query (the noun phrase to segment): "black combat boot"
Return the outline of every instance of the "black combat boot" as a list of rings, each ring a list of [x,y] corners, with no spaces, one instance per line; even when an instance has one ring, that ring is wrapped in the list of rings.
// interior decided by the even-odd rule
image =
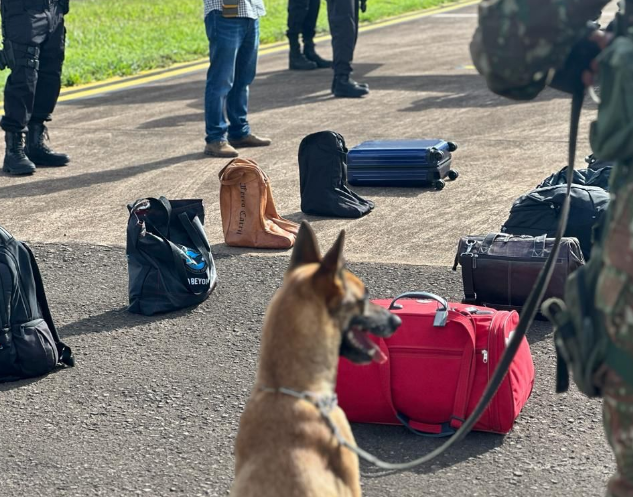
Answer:
[[[65,166],[71,159],[65,154],[61,153],[57,153],[50,149],[46,143],[48,139],[47,127],[42,123],[31,123],[27,126],[29,128],[26,146],[26,156],[38,166],[43,166],[54,167]]]
[[[324,59],[317,54],[315,50],[315,45],[312,39],[304,39],[304,49],[303,53],[306,59],[312,61],[316,64],[318,68],[332,68],[332,61]]]
[[[313,70],[317,68],[317,63],[307,59],[301,51],[298,35],[295,35],[288,33],[287,36],[289,40],[290,49],[289,56],[289,70]]]
[[[368,87],[362,86],[350,79],[349,75],[340,75],[335,77],[332,86],[332,92],[335,97],[344,98],[359,98],[369,93]]]
[[[350,77],[348,77],[348,81],[351,85],[358,86],[365,89],[369,90],[369,85],[366,83],[361,83],[357,82]],[[332,82],[331,89],[332,93],[334,93],[334,89],[337,79],[336,75]]]
[[[25,133],[21,132],[11,132],[7,131],[5,135],[6,148],[3,166],[3,171],[10,174],[21,175],[33,174],[36,169],[35,165],[29,160],[25,154]]]

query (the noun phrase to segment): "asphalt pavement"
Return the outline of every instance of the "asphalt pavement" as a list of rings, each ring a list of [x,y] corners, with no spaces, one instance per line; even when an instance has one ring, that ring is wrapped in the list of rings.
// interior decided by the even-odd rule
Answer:
[[[283,275],[290,253],[234,249],[222,244],[217,174],[226,161],[204,157],[203,94],[206,75],[201,71],[59,104],[49,130],[54,146],[73,155],[72,165],[59,169],[41,169],[31,178],[0,177],[0,225],[34,245],[60,334],[76,353],[77,368],[57,371],[43,378],[0,385],[0,496],[226,495],[234,473],[232,449],[240,414],[254,379],[263,314]],[[565,164],[570,100],[549,90],[532,103],[516,104],[492,95],[471,65],[467,47],[476,22],[474,5],[361,33],[357,49],[354,78],[370,84],[371,94],[362,100],[333,99],[329,93],[330,71],[288,72],[285,51],[261,56],[257,81],[252,85],[250,119],[255,133],[272,137],[273,146],[246,152],[269,173],[279,212],[293,220],[309,219],[323,247],[330,245],[340,229],[347,229],[346,254],[350,266],[366,283],[373,297],[386,298],[405,291],[425,289],[456,301],[462,297],[460,274],[450,270],[459,236],[499,231],[513,200]],[[537,373],[534,391],[510,435],[470,434],[463,443],[427,466],[399,474],[387,474],[362,464],[362,487],[366,496],[600,496],[615,463],[602,433],[601,406],[573,390],[563,396],[554,394],[555,359],[550,326],[538,321],[528,333]],[[317,218],[300,213],[297,149],[303,136],[326,128],[340,132],[350,146],[374,138],[445,138],[459,143],[453,164],[461,176],[440,192],[422,189],[357,188],[358,193],[377,202],[375,211],[359,220]],[[151,318],[127,313],[127,272],[125,254],[126,204],[138,198],[158,195],[174,198],[204,198],[207,211],[206,230],[211,241],[219,275],[219,285],[208,300],[196,308]],[[416,437],[400,427],[353,425],[358,445],[390,461],[410,460],[435,448],[440,441]],[[595,115],[595,105],[587,102],[581,124],[578,159],[589,153],[587,127]],[[328,43],[322,41],[319,52],[330,54]]]

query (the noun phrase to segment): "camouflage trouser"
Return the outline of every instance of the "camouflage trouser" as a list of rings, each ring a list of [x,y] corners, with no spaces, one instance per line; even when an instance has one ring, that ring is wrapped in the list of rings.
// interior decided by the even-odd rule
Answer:
[[[603,392],[604,399],[603,410],[605,433],[614,453],[617,466],[617,472],[609,481],[607,493],[607,497],[628,497],[633,496],[633,388],[622,380],[615,372],[609,372],[606,379],[606,383]]]
[[[614,343],[631,354],[631,367],[633,367],[633,165],[618,164],[611,179],[612,199],[610,207],[610,226],[603,245],[604,267],[599,279],[596,295],[598,305],[605,313],[607,330]],[[633,496],[633,386],[626,383],[615,373],[611,371],[606,376],[603,392],[604,402],[603,406],[604,424],[606,435],[615,455],[617,466],[617,472],[609,482],[607,495],[611,497]]]

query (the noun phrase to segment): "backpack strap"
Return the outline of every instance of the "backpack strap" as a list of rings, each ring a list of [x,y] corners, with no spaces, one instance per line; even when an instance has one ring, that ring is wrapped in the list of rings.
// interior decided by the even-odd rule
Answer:
[[[60,362],[68,366],[73,367],[75,363],[71,348],[61,341],[58,333],[53,321],[48,304],[40,271],[33,253],[29,246],[25,243],[21,241],[29,256],[36,288],[36,296],[42,315],[48,326],[57,347]]]

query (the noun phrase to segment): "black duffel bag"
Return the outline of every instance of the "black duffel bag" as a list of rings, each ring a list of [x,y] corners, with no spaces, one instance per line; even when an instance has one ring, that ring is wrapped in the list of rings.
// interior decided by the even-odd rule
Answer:
[[[140,199],[128,206],[130,213],[127,230],[127,243],[126,252],[128,260],[129,282],[129,312],[147,315],[171,311],[198,304],[206,299],[214,289],[217,282],[216,270],[204,229],[204,209],[202,200],[168,200],[164,197]]]
[[[572,183],[582,185],[599,187],[609,192],[609,181],[611,173],[613,167],[613,163],[608,164],[603,162],[604,166],[600,168],[576,169],[573,172],[573,176]],[[542,181],[536,188],[540,188],[563,184],[567,184],[567,167],[563,167],[560,171],[551,175]]]
[[[562,184],[536,189],[517,199],[511,208],[509,217],[500,230],[504,233],[518,235],[541,236],[554,237],[558,226],[563,202],[566,195],[567,185]],[[571,189],[569,216],[564,236],[578,238],[585,260],[589,260],[592,244],[592,231],[594,226],[600,222],[609,205],[609,193],[599,187],[572,184]]]

